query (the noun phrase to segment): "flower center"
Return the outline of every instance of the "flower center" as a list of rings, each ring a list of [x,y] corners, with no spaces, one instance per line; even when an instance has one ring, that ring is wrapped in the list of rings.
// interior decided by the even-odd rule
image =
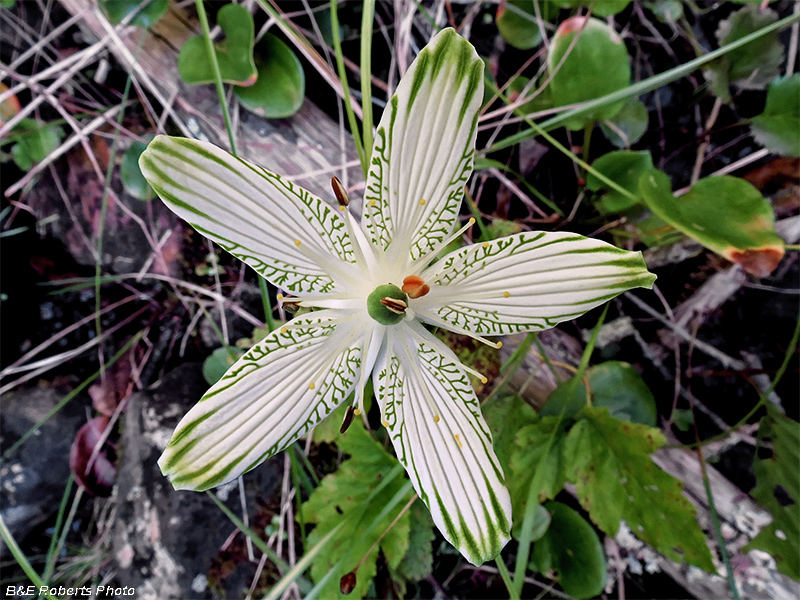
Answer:
[[[395,285],[390,284],[386,284],[377,287],[367,298],[367,307],[369,315],[376,321],[383,325],[394,325],[402,321],[405,317],[405,313],[408,306],[408,295]]]

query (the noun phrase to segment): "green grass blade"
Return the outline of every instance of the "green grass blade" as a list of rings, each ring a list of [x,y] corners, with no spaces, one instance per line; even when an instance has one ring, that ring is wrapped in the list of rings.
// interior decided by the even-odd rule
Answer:
[[[375,0],[366,0],[363,5],[361,36],[361,54],[360,58],[362,103],[362,123],[363,131],[362,136],[365,156],[367,165],[369,165],[373,143],[373,119],[371,77],[372,73],[371,64],[372,42]]]
[[[14,558],[26,574],[31,582],[40,590],[44,587],[46,587],[42,580],[32,566],[16,542],[1,516],[0,517],[0,535]],[[57,600],[57,598],[48,592],[44,592],[44,596],[50,600]]]

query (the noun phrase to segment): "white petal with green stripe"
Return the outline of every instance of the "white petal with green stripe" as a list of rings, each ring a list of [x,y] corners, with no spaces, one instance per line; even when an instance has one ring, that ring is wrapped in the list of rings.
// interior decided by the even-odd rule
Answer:
[[[333,291],[359,278],[346,225],[339,212],[307,191],[280,176],[238,158],[208,143],[182,138],[158,136],[150,143],[140,159],[141,169],[148,182],[169,207],[198,231],[253,268],[277,287],[296,293]]]
[[[181,420],[159,461],[161,469],[176,489],[204,490],[234,479],[285,448],[316,425],[348,397],[360,376],[363,340],[371,335],[371,325],[354,314],[344,315],[332,310],[321,310],[297,318],[270,334],[241,357]]]
[[[600,241],[569,233],[526,232],[467,247],[448,255],[420,275],[431,287],[430,293],[414,302],[414,309],[421,320],[439,326],[478,335],[501,335],[549,328],[562,321],[574,318],[627,290],[637,287],[651,288],[656,276],[648,272],[641,253],[626,251]]]
[[[437,35],[412,63],[384,111],[376,133],[364,199],[364,218],[362,224],[375,245],[386,250],[388,267],[402,272],[410,260],[416,260],[429,253],[452,232],[464,193],[464,187],[472,171],[477,119],[483,93],[483,64],[472,46],[452,29],[445,29]]]
[[[381,405],[383,418],[398,457],[405,467],[417,492],[429,508],[434,522],[443,534],[471,563],[478,565],[497,556],[510,538],[511,508],[509,494],[504,485],[504,476],[492,446],[492,436],[482,416],[476,395],[466,375],[452,357],[438,353],[436,340],[425,341],[433,336],[421,327],[415,332],[405,323],[390,330],[386,347],[375,368],[375,391]]]

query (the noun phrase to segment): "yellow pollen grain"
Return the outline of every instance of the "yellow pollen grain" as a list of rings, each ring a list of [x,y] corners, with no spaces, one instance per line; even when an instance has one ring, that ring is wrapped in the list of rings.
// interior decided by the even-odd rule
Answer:
[[[298,239],[294,241],[295,246],[299,246],[298,247],[301,245],[301,241]]]
[[[311,382],[309,385],[309,389],[312,390],[316,389],[314,388],[316,387],[314,382]]]
[[[377,202],[374,200],[370,200],[370,201],[369,205],[373,207],[376,206]]]
[[[437,423],[441,420],[440,419],[439,415],[434,415],[433,419],[435,423]]]
[[[463,447],[463,446],[459,438],[459,434],[454,434],[455,439],[457,442],[459,446],[459,447]]]
[[[488,242],[484,242],[482,245],[483,248],[488,248],[490,244]]]
[[[420,199],[419,203],[422,207],[423,206],[426,204],[426,200],[424,199]]]
[[[280,331],[284,334],[288,332],[288,328],[284,326],[285,327],[282,327]]]
[[[391,425],[390,424],[388,421],[384,420],[383,419],[382,424],[385,428],[387,428]]]
[[[503,295],[505,298],[509,298],[510,297],[510,293],[508,291],[504,291]]]
[[[354,415],[358,416],[361,415],[361,410],[359,408],[355,408],[353,412],[354,414]]]

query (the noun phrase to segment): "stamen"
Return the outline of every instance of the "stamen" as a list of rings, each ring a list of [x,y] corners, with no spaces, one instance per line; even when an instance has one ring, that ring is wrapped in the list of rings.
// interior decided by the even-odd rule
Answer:
[[[417,299],[427,294],[430,290],[430,286],[426,284],[424,280],[417,275],[412,275],[405,278],[403,281],[402,291],[408,295],[412,299]]]
[[[454,324],[443,320],[437,317],[427,310],[418,310],[417,313],[420,318],[426,323],[449,330],[453,332],[467,336],[493,348],[498,349],[502,347],[502,342],[494,342]]]
[[[360,408],[356,408],[353,410],[353,414],[356,416],[360,416],[362,413],[361,409]]]
[[[331,183],[334,194],[340,206],[340,210],[342,210],[349,205],[349,197],[345,188],[339,179],[334,175],[331,180]]]
[[[380,303],[393,313],[398,314],[404,314],[408,306],[404,301],[397,299],[389,297],[385,297],[380,300]]]
[[[388,421],[384,420],[383,419],[382,424],[384,428],[388,428],[390,425],[390,423]]]
[[[346,410],[342,424],[340,428],[340,433],[344,434],[353,422],[354,417],[357,413],[352,406],[348,406]]]

